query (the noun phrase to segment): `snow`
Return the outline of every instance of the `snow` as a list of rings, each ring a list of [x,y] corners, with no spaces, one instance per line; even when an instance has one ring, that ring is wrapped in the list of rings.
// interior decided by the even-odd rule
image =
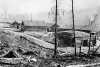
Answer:
[[[25,37],[32,42],[33,42],[43,47],[51,49],[54,49],[54,45],[44,41],[37,38],[31,36],[24,33],[11,31],[12,30],[5,30],[5,32],[9,32],[19,36],[21,36]]]
[[[37,45],[41,46],[45,48],[52,49],[54,49],[54,44],[49,43],[37,38],[33,36],[31,36],[25,33],[20,32],[16,32],[9,30],[4,30],[5,32],[9,32],[10,33],[18,36],[22,36],[26,38],[30,41],[37,44]],[[58,47],[57,50],[63,52],[65,54],[74,54],[75,50],[75,48],[73,47],[66,47],[64,48]],[[87,54],[89,47],[83,47],[82,45],[81,52],[85,52],[83,53]],[[79,53],[80,48],[78,46],[77,49],[77,53]],[[98,46],[93,47],[96,49],[97,47]],[[98,43],[98,42],[97,41],[97,43]],[[92,47],[91,46],[91,48],[92,48]]]

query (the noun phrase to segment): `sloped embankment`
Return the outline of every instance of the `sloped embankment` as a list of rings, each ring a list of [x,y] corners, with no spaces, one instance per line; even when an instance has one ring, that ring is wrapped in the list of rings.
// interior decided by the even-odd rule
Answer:
[[[7,30],[0,30],[0,56],[3,57],[7,54],[11,52],[9,51],[13,51],[16,55],[17,53],[17,57],[30,56],[32,55],[33,56],[41,57],[46,58],[50,58],[53,54],[54,45],[43,41],[38,39],[34,37],[32,37],[23,33],[15,32]]]

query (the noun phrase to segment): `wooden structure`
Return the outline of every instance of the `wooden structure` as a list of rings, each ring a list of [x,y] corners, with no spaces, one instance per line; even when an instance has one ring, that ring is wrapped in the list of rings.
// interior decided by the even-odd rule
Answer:
[[[20,25],[21,24],[16,21],[15,21],[9,26],[17,29],[19,29]]]

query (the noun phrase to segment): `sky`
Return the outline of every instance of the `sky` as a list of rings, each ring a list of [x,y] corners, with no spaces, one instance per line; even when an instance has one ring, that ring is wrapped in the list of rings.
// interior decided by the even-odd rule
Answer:
[[[17,14],[18,12],[18,14],[27,13],[31,13],[36,14],[40,12],[43,12],[51,10],[50,9],[54,4],[54,0],[0,0],[0,11],[3,11],[1,12],[6,11],[9,13],[13,13]],[[91,8],[95,7],[100,6],[100,0],[74,0],[75,9],[79,10],[82,9]],[[63,8],[68,8],[65,10],[69,10],[71,6],[71,0],[57,0],[61,2],[62,5],[63,3]]]
[[[11,14],[31,14],[35,15],[39,14],[43,12],[44,13],[45,12],[49,12],[52,6],[53,7],[55,3],[55,1],[53,0],[0,0],[0,14],[4,13],[2,14],[6,13]],[[84,10],[90,8],[95,8],[99,6],[100,6],[100,0],[74,0],[74,6],[75,8],[73,9],[78,10]],[[69,11],[71,8],[71,0],[58,0],[60,4],[61,8],[66,9],[64,10]]]
[[[47,11],[48,10],[48,7],[51,7],[50,0],[43,0],[43,1],[42,0],[0,0],[0,9],[1,11],[7,11],[8,13],[23,14],[23,13],[34,13],[35,14],[35,13],[42,12],[42,11]],[[46,3],[44,3],[45,1]],[[47,6],[48,6],[48,7]]]

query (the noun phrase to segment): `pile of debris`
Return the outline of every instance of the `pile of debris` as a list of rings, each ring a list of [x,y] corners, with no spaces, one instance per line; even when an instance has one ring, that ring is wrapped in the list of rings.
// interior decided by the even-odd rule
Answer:
[[[19,32],[18,36],[15,32],[13,33],[9,31],[5,31],[1,30],[0,33],[0,57],[1,61],[0,62],[5,62],[14,64],[22,62],[20,63],[28,63],[28,62],[33,60],[31,59],[35,59],[35,60],[32,61],[36,61],[36,59],[44,59],[51,58],[53,54],[53,49],[46,48],[42,46],[35,42],[34,43],[34,39],[33,41],[28,39],[26,36],[22,35],[21,36]],[[24,60],[22,61],[18,61],[18,62],[14,59],[12,58],[20,58]],[[12,61],[7,61],[7,60],[11,60]],[[32,58],[29,58],[30,57]]]

